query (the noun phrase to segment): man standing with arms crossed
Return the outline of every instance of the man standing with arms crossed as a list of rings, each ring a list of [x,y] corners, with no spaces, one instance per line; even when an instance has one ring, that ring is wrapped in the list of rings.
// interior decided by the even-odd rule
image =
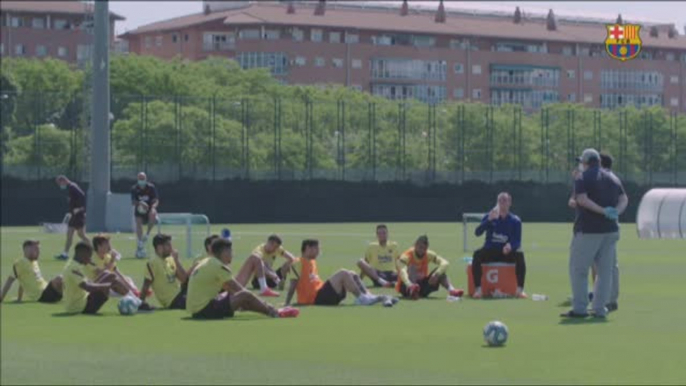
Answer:
[[[157,191],[155,185],[149,182],[145,173],[141,171],[137,176],[137,183],[131,188],[131,197],[135,215],[137,240],[136,258],[142,259],[146,257],[145,244],[152,229],[157,223],[157,209],[159,202]],[[147,233],[143,236],[143,225],[147,224]]]
[[[575,227],[575,231],[570,250],[569,272],[573,296],[573,309],[561,315],[562,317],[583,318],[587,316],[588,298],[587,294],[589,269],[595,263],[597,267],[597,276],[592,306],[594,317],[606,318],[607,310],[606,305],[609,301],[612,282],[612,266],[615,261],[616,245],[619,238],[618,216],[624,212],[628,203],[628,199],[618,178],[600,168],[600,154],[594,149],[585,149],[580,158],[583,168],[583,173],[575,182],[575,200],[579,209]]]

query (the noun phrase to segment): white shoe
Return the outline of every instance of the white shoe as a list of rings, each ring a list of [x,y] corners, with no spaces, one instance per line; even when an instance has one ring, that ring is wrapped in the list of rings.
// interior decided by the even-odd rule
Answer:
[[[377,296],[368,294],[364,294],[357,298],[355,302],[356,305],[363,305],[367,306],[369,305],[373,305],[384,300],[384,296]]]
[[[143,259],[146,258],[147,254],[145,250],[146,249],[141,249],[139,248],[136,252],[135,256],[139,259]]]

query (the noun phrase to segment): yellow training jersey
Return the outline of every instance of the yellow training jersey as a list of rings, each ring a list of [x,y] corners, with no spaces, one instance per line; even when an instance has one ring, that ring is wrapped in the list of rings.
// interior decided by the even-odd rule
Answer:
[[[144,277],[152,282],[152,288],[155,295],[160,304],[165,308],[169,307],[174,299],[178,294],[180,290],[180,286],[177,280],[176,273],[177,268],[174,259],[171,257],[162,258],[154,256],[146,263]]]
[[[41,297],[42,293],[48,284],[43,278],[37,261],[32,261],[24,257],[15,261],[13,268],[13,275],[19,282],[24,291],[24,296],[27,301],[36,301]]]
[[[63,273],[63,297],[65,304],[65,310],[69,313],[79,313],[83,312],[86,306],[89,293],[80,287],[80,284],[87,281],[87,277],[85,273],[85,266],[72,259],[66,266]]]
[[[365,261],[378,271],[396,271],[396,261],[400,254],[397,243],[388,241],[385,246],[382,246],[377,242],[370,243],[365,254]]]
[[[192,314],[199,312],[208,305],[211,300],[215,298],[222,289],[224,283],[229,282],[232,278],[232,273],[228,265],[223,264],[219,259],[213,257],[203,261],[196,268],[191,275],[189,282],[187,298],[187,311]]]
[[[279,257],[283,257],[285,253],[285,249],[281,246],[271,253],[267,253],[265,250],[266,243],[258,246],[252,251],[252,255],[260,257],[268,267],[272,268],[275,260],[277,256]]]
[[[93,255],[92,262],[97,269],[102,270],[106,269],[106,266],[110,264],[113,260],[113,259],[112,255],[108,253],[102,258],[101,258],[96,254]],[[116,267],[116,261],[113,266],[113,268]]]
[[[193,260],[193,261],[191,265],[195,265],[198,264],[208,258],[213,256],[211,256],[202,255],[197,257]]]

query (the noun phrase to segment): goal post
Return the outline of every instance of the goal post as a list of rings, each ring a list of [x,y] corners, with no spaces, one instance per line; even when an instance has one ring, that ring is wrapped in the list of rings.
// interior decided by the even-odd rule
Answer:
[[[467,212],[469,213],[462,213],[463,235],[463,252],[471,252],[470,248],[472,248],[476,243],[476,238],[473,234],[473,231],[469,225],[469,223],[480,223],[485,213]]]
[[[164,232],[171,235],[177,248],[181,250],[185,250],[185,258],[193,258],[204,254],[204,239],[210,235],[210,228],[211,224],[209,219],[205,214],[182,213],[159,213],[157,227],[158,233]]]

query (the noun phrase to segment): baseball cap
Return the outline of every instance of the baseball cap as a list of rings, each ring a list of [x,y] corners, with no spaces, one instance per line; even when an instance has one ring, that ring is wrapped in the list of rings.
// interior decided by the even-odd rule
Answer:
[[[25,240],[22,245],[22,248],[25,248],[29,246],[37,245],[41,244],[39,240],[31,239],[27,239],[29,240]]]
[[[577,157],[576,160],[578,162],[587,163],[592,160],[600,160],[600,155],[597,150],[596,150],[592,148],[588,148],[583,151],[580,157]]]

